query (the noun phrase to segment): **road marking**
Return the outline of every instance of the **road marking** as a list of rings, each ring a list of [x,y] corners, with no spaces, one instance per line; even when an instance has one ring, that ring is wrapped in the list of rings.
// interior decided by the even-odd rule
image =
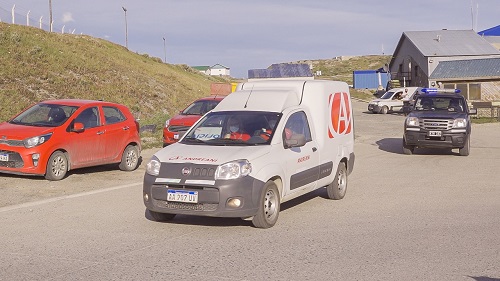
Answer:
[[[0,208],[0,213],[9,211],[14,210],[30,207],[41,205],[57,201],[68,199],[81,197],[96,194],[125,188],[138,186],[144,184],[141,182],[134,183],[123,185],[102,189],[85,192],[68,195],[52,198],[31,202],[23,203],[15,205],[7,206]]]

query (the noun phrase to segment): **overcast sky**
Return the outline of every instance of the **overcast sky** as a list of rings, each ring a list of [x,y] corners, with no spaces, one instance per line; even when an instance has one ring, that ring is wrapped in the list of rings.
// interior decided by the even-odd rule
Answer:
[[[414,1],[396,0],[375,1],[369,0],[195,0],[51,0],[55,32],[83,34],[105,39],[125,46],[125,13],[122,7],[127,8],[128,46],[131,51],[164,59],[169,63],[195,66],[221,64],[230,68],[231,76],[246,79],[249,69],[264,69],[275,63],[312,59],[328,59],[338,56],[392,54],[403,32],[447,29],[454,30],[471,30],[481,31],[500,24],[500,0],[418,0]],[[26,25],[26,15],[29,11],[30,25],[39,26],[40,16],[45,27],[49,24],[49,0],[0,0],[0,21],[11,23],[11,10],[15,3],[16,23]]]

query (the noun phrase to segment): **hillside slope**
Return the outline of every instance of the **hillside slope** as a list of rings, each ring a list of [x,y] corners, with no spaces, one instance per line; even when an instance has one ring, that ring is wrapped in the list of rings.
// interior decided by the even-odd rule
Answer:
[[[82,35],[51,33],[37,28],[0,23],[0,106],[0,121],[4,121],[31,104],[45,99],[68,98],[97,99],[122,103],[128,106],[143,123],[153,123],[162,122],[195,99],[209,94],[211,82],[222,82],[220,78],[210,77],[199,73],[184,65],[173,65],[162,63],[161,59],[151,57],[131,52],[124,47],[104,40]]]

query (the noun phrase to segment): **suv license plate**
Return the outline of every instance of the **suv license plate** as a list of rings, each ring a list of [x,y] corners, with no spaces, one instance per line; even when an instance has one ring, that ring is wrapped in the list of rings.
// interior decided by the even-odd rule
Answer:
[[[177,202],[190,203],[198,203],[198,193],[197,191],[193,191],[173,190],[168,190],[167,193],[167,201]]]
[[[429,131],[428,133],[428,137],[429,136],[441,137],[442,136],[442,132],[440,131]]]
[[[178,140],[180,136],[179,134],[174,134],[174,139]]]
[[[0,161],[9,161],[9,155],[7,154],[0,154]]]

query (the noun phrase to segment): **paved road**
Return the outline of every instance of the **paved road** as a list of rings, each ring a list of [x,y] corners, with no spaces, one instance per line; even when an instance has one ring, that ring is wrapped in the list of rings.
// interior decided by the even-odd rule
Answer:
[[[485,281],[500,280],[500,124],[474,125],[470,156],[464,158],[451,151],[416,150],[416,155],[403,155],[401,148],[402,123],[405,117],[398,115],[376,115],[365,113],[366,103],[355,102],[356,164],[350,177],[346,197],[339,201],[328,200],[323,189],[284,204],[277,225],[267,230],[252,228],[250,222],[232,219],[179,216],[171,223],[155,223],[146,217],[142,199],[142,171],[124,174],[110,169],[75,173],[59,184],[80,186],[82,192],[53,197],[45,195],[40,201],[33,197],[0,208],[0,280],[306,280],[470,280]],[[19,177],[2,178],[2,185],[27,180]],[[44,185],[44,180],[31,179],[33,184]],[[91,187],[84,188],[86,181]]]

